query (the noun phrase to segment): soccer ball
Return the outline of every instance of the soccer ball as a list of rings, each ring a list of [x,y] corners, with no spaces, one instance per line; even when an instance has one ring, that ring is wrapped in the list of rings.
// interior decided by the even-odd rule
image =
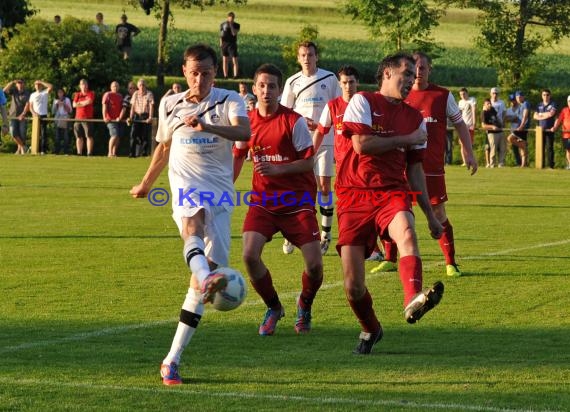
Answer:
[[[231,268],[225,267],[216,269],[215,272],[226,276],[228,283],[226,288],[215,293],[212,305],[217,311],[229,311],[239,307],[244,300],[247,294],[247,284],[240,272]]]

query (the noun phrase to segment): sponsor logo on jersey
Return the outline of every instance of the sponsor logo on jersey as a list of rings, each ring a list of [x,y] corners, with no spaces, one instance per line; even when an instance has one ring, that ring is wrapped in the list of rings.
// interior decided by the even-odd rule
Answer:
[[[188,137],[180,138],[180,143],[183,144],[190,145],[194,144],[199,145],[204,145],[215,144],[219,141],[219,137],[215,136],[210,136],[212,137]]]

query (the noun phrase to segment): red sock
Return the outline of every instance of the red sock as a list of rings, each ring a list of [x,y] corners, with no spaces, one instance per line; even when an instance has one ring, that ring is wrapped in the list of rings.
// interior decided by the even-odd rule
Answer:
[[[363,331],[369,333],[374,333],[380,329],[380,324],[375,314],[372,304],[373,302],[368,290],[367,289],[365,294],[362,298],[357,301],[348,300],[349,303],[361,326]]]
[[[400,257],[399,268],[400,277],[404,293],[404,306],[406,306],[415,294],[422,290],[422,262],[420,256],[408,255],[410,256]]]
[[[391,262],[396,263],[397,259],[397,245],[391,240],[388,241],[384,240],[382,241],[384,248],[384,252],[385,257],[384,259]]]
[[[444,230],[439,242],[442,251],[444,255],[445,259],[447,265],[456,265],[455,256],[454,239],[453,228],[449,220],[442,223]]]
[[[321,286],[323,281],[322,275],[319,279],[315,279],[308,276],[304,270],[302,276],[302,289],[299,301],[300,306],[305,310],[310,309],[317,292]]]
[[[272,282],[272,278],[268,269],[266,273],[261,279],[255,280],[251,280],[251,284],[262,299],[267,307],[274,309],[279,309],[281,305],[278,295],[274,287]]]

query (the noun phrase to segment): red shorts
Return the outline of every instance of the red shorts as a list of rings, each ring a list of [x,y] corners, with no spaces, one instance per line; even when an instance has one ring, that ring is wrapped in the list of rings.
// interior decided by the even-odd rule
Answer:
[[[376,246],[378,234],[382,239],[389,240],[388,227],[397,213],[403,211],[413,213],[410,197],[394,196],[388,198],[387,202],[380,207],[371,203],[367,205],[360,204],[356,207],[343,209],[337,211],[339,237],[337,247],[337,252],[341,255],[341,247],[346,245],[351,246],[365,246],[365,256],[369,256]]]
[[[444,203],[448,200],[446,189],[445,177],[444,175],[432,176],[426,176],[426,185],[427,191],[431,205],[436,205]]]
[[[243,226],[243,232],[253,231],[261,234],[266,237],[268,242],[271,241],[272,237],[275,233],[280,232],[296,247],[300,247],[305,244],[314,241],[320,241],[320,231],[316,217],[316,211],[309,209],[301,209],[295,213],[281,214],[275,214],[260,206],[250,206],[246,215]]]

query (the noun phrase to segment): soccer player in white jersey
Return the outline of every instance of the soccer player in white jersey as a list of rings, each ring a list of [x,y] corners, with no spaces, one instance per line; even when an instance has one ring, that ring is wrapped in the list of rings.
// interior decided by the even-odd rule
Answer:
[[[294,110],[306,118],[310,130],[315,131],[322,112],[329,100],[340,97],[342,93],[335,74],[317,67],[318,57],[318,50],[315,43],[307,41],[299,43],[298,50],[298,62],[301,67],[301,71],[288,78],[285,84],[281,99],[281,104]],[[322,255],[326,253],[330,244],[334,207],[332,203],[331,188],[331,180],[334,169],[334,157],[333,153],[334,135],[331,129],[326,135],[316,154],[314,171],[317,179],[317,188],[320,193],[319,199],[321,218],[321,249]],[[284,253],[289,254],[293,252],[293,245],[286,240],[283,246]]]
[[[187,92],[175,94],[161,100],[159,110],[159,121],[156,139],[158,143],[147,171],[140,183],[129,191],[134,198],[145,197],[165,166],[168,164],[172,198],[173,216],[184,242],[183,256],[191,272],[190,287],[183,303],[178,325],[170,351],[163,361],[160,370],[164,385],[174,385],[183,383],[178,371],[181,355],[191,339],[201,319],[205,303],[211,302],[216,292],[226,287],[227,281],[224,275],[214,272],[217,266],[227,266],[230,241],[230,221],[234,197],[232,147],[234,141],[248,141],[250,134],[250,127],[243,99],[235,92],[213,87],[217,66],[216,52],[209,46],[199,44],[186,48],[182,69],[188,85]]]

